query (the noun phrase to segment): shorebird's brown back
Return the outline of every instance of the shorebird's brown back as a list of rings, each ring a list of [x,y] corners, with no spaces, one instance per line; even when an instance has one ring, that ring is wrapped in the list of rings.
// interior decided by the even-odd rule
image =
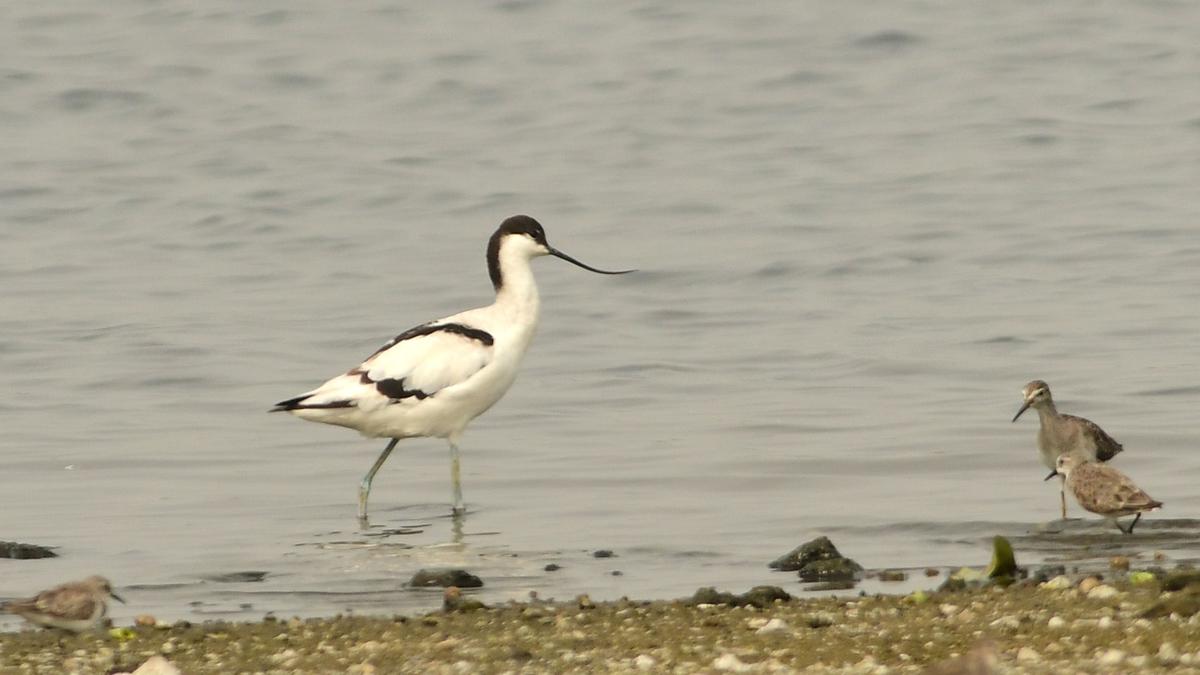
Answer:
[[[1082,506],[1087,510],[1100,515],[1113,517],[1151,510],[1162,506],[1162,502],[1153,499],[1124,474],[1108,465],[1090,462],[1084,462],[1073,468],[1068,479],[1068,486]]]
[[[43,592],[32,598],[12,601],[5,606],[6,611],[19,615],[38,614],[47,615],[66,620],[79,621],[91,619],[97,610],[97,603],[103,602],[90,588],[82,587],[77,584],[66,584]]]
[[[1103,463],[1112,459],[1117,454],[1123,451],[1123,446],[1103,430],[1100,426],[1085,418],[1067,414],[1061,414],[1062,418],[1079,427],[1082,433],[1086,435],[1094,442],[1096,449],[1096,458]]]

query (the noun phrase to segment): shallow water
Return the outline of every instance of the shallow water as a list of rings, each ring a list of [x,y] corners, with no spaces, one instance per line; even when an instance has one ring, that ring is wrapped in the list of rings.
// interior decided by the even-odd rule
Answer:
[[[527,596],[680,597],[701,586],[797,585],[765,563],[819,533],[869,568],[984,564],[992,534],[1014,536],[1020,562],[1106,557],[1115,544],[1184,560],[1198,557],[1195,436],[1200,249],[1195,187],[1200,179],[1200,56],[1192,29],[1200,13],[1191,3],[1022,5],[979,12],[918,2],[590,7],[535,1],[498,3],[485,10],[292,2],[277,9],[226,2],[194,11],[138,2],[0,5],[0,284],[0,467],[0,538],[60,546],[55,561],[0,561],[0,596],[15,596],[96,571],[110,576],[131,602],[113,613],[180,618],[413,611],[438,605],[440,595],[401,587],[418,567],[460,563],[484,577],[488,602]],[[264,411],[356,363],[389,337],[417,323],[489,301],[482,249],[496,223],[515,212],[539,217],[555,246],[596,266],[643,270],[621,279],[595,276],[553,260],[537,261],[544,318],[517,385],[464,437],[464,487],[471,512],[458,533],[448,516],[448,454],[438,440],[405,441],[378,477],[372,497],[375,531],[360,533],[354,520],[356,483],[384,444]],[[1034,451],[1035,418],[1010,424],[1023,383],[1038,376],[1052,383],[1061,409],[1095,419],[1127,447],[1115,464],[1167,505],[1125,540],[1098,521],[1082,523],[1088,543],[1038,530],[1057,515],[1058,497]],[[231,582],[221,574],[267,571],[260,582]]]

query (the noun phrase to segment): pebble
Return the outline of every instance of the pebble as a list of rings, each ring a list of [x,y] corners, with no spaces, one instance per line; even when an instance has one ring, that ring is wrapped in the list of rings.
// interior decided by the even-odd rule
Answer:
[[[1080,582],[1078,588],[1082,593],[1087,594],[1095,588],[1101,585],[1101,583],[1099,579],[1095,577],[1087,577]]]
[[[927,568],[923,571],[926,577],[934,577],[939,576],[940,573],[938,569],[932,568]]]
[[[157,624],[157,620],[153,615],[147,614],[141,614],[136,616],[135,621],[135,625],[141,627],[152,627]]]
[[[1065,590],[1073,586],[1071,581],[1066,575],[1059,575],[1041,584],[1040,587],[1047,590]]]
[[[1109,561],[1111,569],[1128,571],[1130,567],[1130,559],[1125,556],[1113,556]]]
[[[1106,630],[1112,628],[1114,624],[1113,620],[1109,616],[1104,616],[1099,619],[1097,623],[1098,629]]]
[[[1059,629],[1063,628],[1066,624],[1065,620],[1058,616],[1053,616],[1047,621],[1047,626],[1052,629]]]
[[[951,604],[941,604],[939,607],[939,611],[944,617],[948,617],[954,615],[959,611],[959,607],[955,605]]]
[[[1020,662],[1035,662],[1040,660],[1040,656],[1037,651],[1029,647],[1021,647],[1017,653],[1017,660]]]
[[[1020,621],[1015,616],[1007,615],[999,618],[991,622],[990,626],[994,628],[999,628],[1011,630],[1017,630],[1020,626]]]
[[[772,618],[754,632],[759,635],[771,635],[791,632],[790,628],[786,622],[778,618]]]
[[[815,629],[833,626],[836,622],[836,617],[832,614],[828,612],[816,612],[807,616],[807,623],[809,627]]]
[[[1180,655],[1178,651],[1171,642],[1165,642],[1161,644],[1156,656],[1159,661],[1165,665],[1171,665],[1179,661]]]
[[[1109,585],[1101,584],[1095,586],[1086,592],[1089,599],[1108,599],[1116,596],[1120,593],[1117,589]]]
[[[742,662],[735,654],[727,653],[715,659],[712,664],[713,668],[720,671],[740,673],[752,671],[753,666]]]
[[[637,669],[641,671],[650,671],[654,669],[657,664],[656,660],[651,656],[644,654],[639,654],[634,660],[634,664]]]
[[[1117,665],[1121,663],[1125,660],[1126,654],[1123,650],[1118,649],[1110,649],[1103,653],[1096,661],[1101,665]]]

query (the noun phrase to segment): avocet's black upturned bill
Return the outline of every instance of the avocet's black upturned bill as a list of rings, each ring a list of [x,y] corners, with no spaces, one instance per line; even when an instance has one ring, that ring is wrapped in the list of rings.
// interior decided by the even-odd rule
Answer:
[[[302,419],[353,428],[365,436],[391,439],[360,484],[358,517],[365,520],[371,481],[401,438],[434,437],[447,439],[450,447],[454,513],[459,514],[464,510],[460,479],[459,438],[469,423],[496,403],[512,384],[538,323],[539,297],[529,260],[549,254],[588,270],[604,274],[624,274],[634,270],[606,271],[589,266],[548,245],[543,227],[531,217],[520,215],[506,219],[490,238],[487,250],[488,269],[497,296],[492,304],[417,326],[396,336],[358,366],[311,391],[277,404],[270,412],[287,411]]]

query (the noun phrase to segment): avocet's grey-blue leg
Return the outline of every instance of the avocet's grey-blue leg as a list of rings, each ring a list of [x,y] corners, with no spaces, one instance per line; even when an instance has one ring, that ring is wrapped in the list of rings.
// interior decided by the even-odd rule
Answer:
[[[452,513],[457,516],[465,513],[465,506],[463,500],[461,482],[460,453],[456,440],[449,440],[450,453],[451,459],[451,474],[453,497]]]
[[[397,437],[391,440],[362,480],[359,491],[358,510],[358,516],[361,521],[365,521],[367,517],[367,508],[368,498],[374,476],[378,471],[387,459],[399,440]]]

